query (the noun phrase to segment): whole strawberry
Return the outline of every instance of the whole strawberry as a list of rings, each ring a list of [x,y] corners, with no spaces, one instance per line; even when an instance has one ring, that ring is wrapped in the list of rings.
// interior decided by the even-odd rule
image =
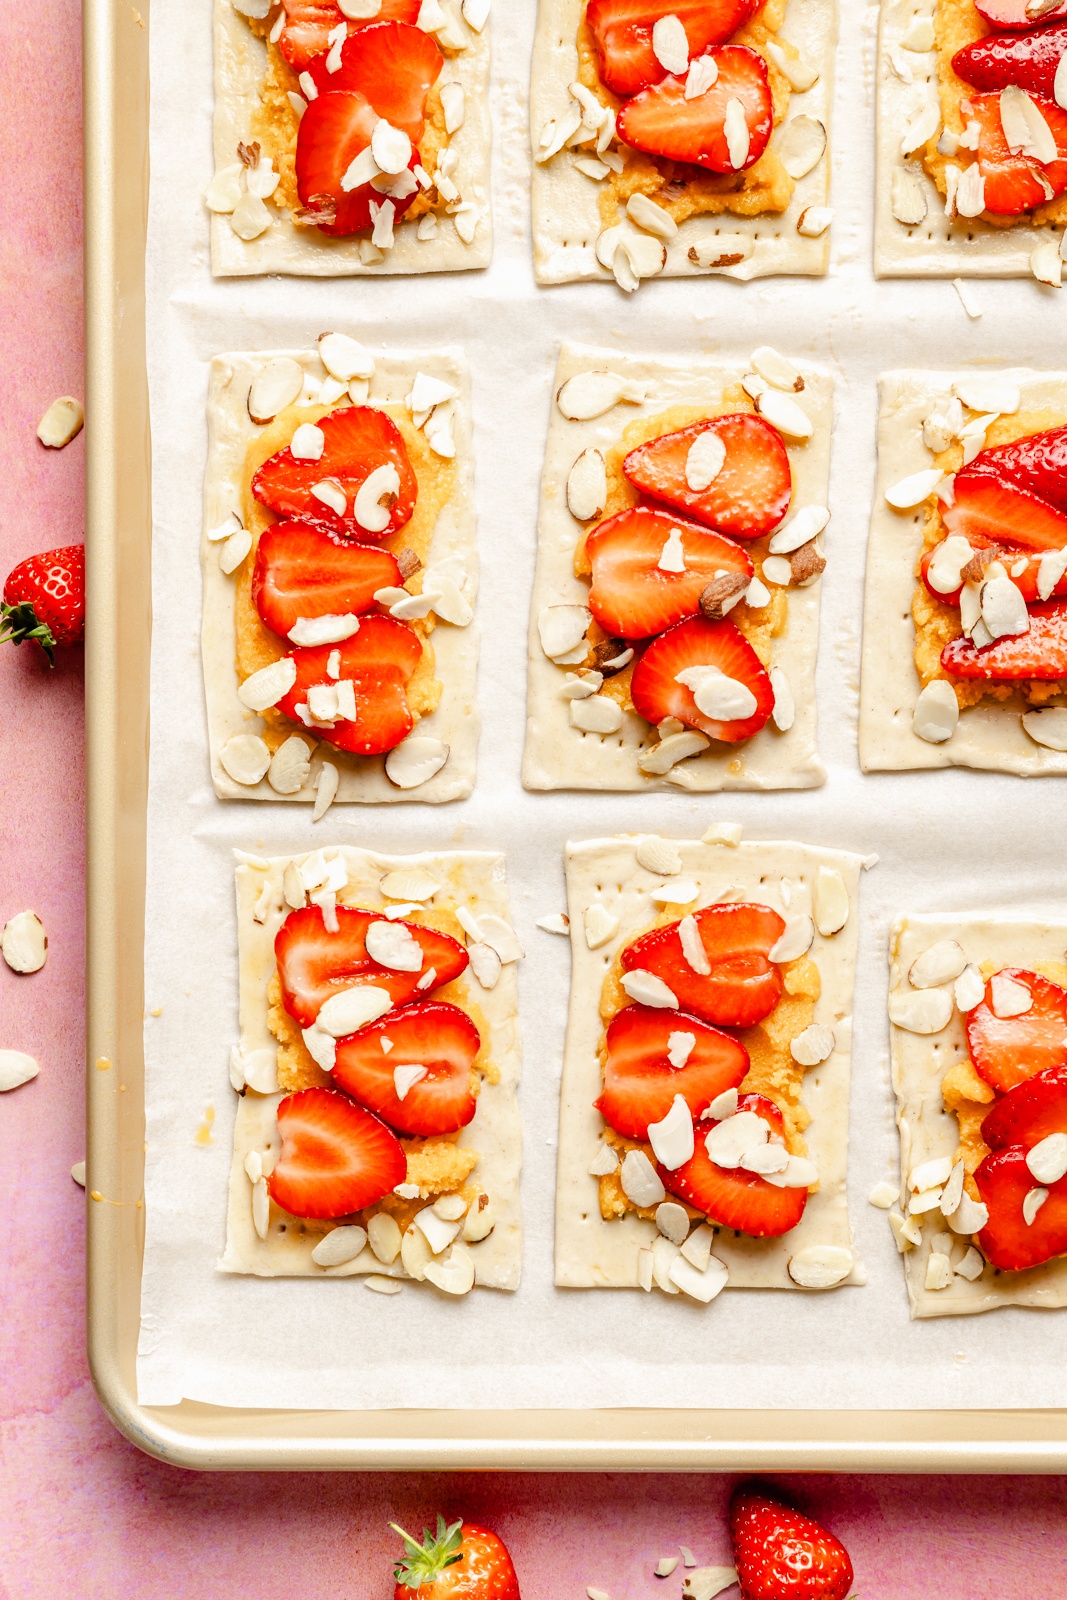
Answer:
[[[7,578],[0,607],[0,642],[7,640],[19,645],[25,640],[36,640],[54,665],[54,647],[82,643],[84,636],[85,612],[84,578],[85,574],[84,549],[83,545],[72,545],[30,557],[15,567]]]
[[[730,1507],[730,1529],[739,1584],[743,1600],[847,1600],[853,1579],[853,1569],[849,1556],[839,1541],[812,1519],[786,1505],[748,1488],[737,1491]]]
[[[426,1529],[421,1544],[396,1524],[390,1524],[404,1540],[406,1553],[403,1559],[396,1563],[394,1600],[411,1600],[417,1595],[420,1600],[520,1600],[517,1577],[507,1549],[497,1535],[477,1525],[458,1521],[447,1527],[443,1516],[438,1515],[436,1533]]]

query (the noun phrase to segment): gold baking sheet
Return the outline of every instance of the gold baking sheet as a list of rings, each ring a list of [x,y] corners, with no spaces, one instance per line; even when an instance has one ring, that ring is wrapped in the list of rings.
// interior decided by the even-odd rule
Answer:
[[[134,1386],[144,1215],[141,1205],[144,1147],[142,1022],[143,914],[146,847],[150,542],[148,401],[145,369],[144,262],[147,186],[149,0],[84,0],[87,260],[88,625],[88,1172],[88,1269],[88,1344],[94,1383],[115,1425],[141,1448],[172,1463],[202,1469],[534,1468],[548,1470],[806,1469],[1063,1472],[1067,1469],[1067,1413],[1026,1411],[731,1411],[313,1412],[229,1410],[190,1403],[157,1411],[137,1406]]]

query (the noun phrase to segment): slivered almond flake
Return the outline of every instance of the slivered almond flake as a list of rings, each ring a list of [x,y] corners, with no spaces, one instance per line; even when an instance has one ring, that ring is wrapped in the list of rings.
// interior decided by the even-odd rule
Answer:
[[[428,735],[411,734],[386,755],[385,772],[390,782],[400,789],[413,789],[429,781],[447,763],[450,747],[439,739]]]
[[[677,1009],[678,1005],[677,997],[665,982],[650,972],[643,969],[634,969],[623,974],[621,980],[622,987],[629,997],[639,1004],[657,1008]]]
[[[639,865],[654,873],[665,875],[679,874],[682,869],[682,858],[674,842],[655,835],[647,835],[638,842],[635,849],[635,859]]]
[[[634,193],[627,202],[626,211],[631,220],[639,227],[661,239],[670,239],[677,235],[678,227],[672,216],[662,207],[658,205],[647,196],[640,193]]]
[[[907,992],[899,991],[891,995],[889,1001],[889,1017],[893,1024],[910,1032],[923,1035],[930,1035],[942,1032],[952,1018],[953,996],[941,988]]]
[[[757,412],[773,427],[788,438],[803,441],[811,438],[815,430],[812,421],[797,403],[779,390],[767,387],[756,396],[755,403]]]
[[[851,1251],[842,1247],[825,1246],[809,1246],[799,1251],[788,1260],[787,1267],[789,1275],[799,1286],[814,1289],[824,1289],[833,1287],[843,1282],[851,1273],[854,1263]]]
[[[631,1148],[626,1154],[621,1165],[620,1181],[624,1194],[636,1206],[644,1208],[658,1205],[666,1198],[666,1191],[656,1171],[643,1151]]]
[[[812,1023],[790,1042],[790,1052],[794,1060],[803,1066],[808,1067],[819,1065],[831,1055],[835,1047],[835,1037],[832,1030],[825,1025]]]
[[[1032,1010],[1033,1000],[1031,991],[1023,984],[998,972],[993,976],[991,982],[991,1008],[995,1016],[1002,1020],[1025,1014]]]
[[[585,908],[583,919],[584,931],[587,945],[590,950],[598,949],[613,938],[619,927],[619,919],[615,917],[599,902],[594,902]]]
[[[957,941],[952,939],[945,939],[936,942],[925,950],[913,961],[908,973],[908,981],[915,989],[926,989],[940,986],[954,980],[960,976],[967,964],[966,955]]]
[[[641,752],[638,758],[638,768],[645,776],[661,776],[669,773],[680,762],[709,748],[710,742],[705,736],[694,731],[688,731],[671,734],[661,738],[658,744]]]
[[[959,708],[955,691],[951,683],[944,679],[936,679],[926,685],[918,697],[913,715],[913,729],[917,736],[931,743],[945,742],[952,737],[959,723]]]
[[[255,734],[243,734],[233,736],[225,742],[219,751],[219,760],[224,770],[235,782],[245,786],[253,786],[261,781],[269,769],[272,754],[265,742]]]
[[[850,909],[849,896],[843,877],[836,869],[820,866],[817,873],[813,897],[814,920],[817,931],[825,938],[838,932],[847,922]]]
[[[567,479],[567,501],[570,512],[579,521],[589,521],[602,516],[607,496],[607,480],[605,459],[600,450],[591,447],[585,450],[576,458]]]
[[[807,115],[800,115],[791,119],[778,134],[777,147],[779,159],[791,177],[798,180],[810,173],[821,159],[826,149],[827,138],[825,126],[817,119]]]
[[[561,386],[556,397],[558,409],[569,420],[590,420],[610,410],[619,403],[641,404],[646,396],[646,385],[636,380],[631,380],[607,371],[590,371],[577,374]]]
[[[652,31],[652,48],[658,62],[667,74],[679,76],[687,71],[689,64],[689,44],[685,29],[678,16],[669,13],[655,20]]]
[[[772,666],[769,675],[774,696],[772,716],[776,728],[781,732],[786,732],[792,727],[795,719],[795,701],[787,676],[781,667]]]
[[[0,1093],[11,1091],[36,1077],[39,1071],[39,1065],[31,1055],[16,1050],[0,1049]]]
[[[701,976],[709,976],[711,969],[709,959],[701,938],[698,924],[692,915],[688,915],[679,922],[679,935],[683,956],[692,971]]]
[[[16,914],[5,924],[0,945],[4,961],[12,971],[22,974],[31,974],[43,969],[47,958],[48,941],[43,922],[34,911],[28,910]]]
[[[718,80],[718,66],[713,56],[705,54],[692,60],[688,68],[684,93],[684,97],[687,101],[699,98],[707,92]]]
[[[750,154],[751,139],[743,102],[733,96],[727,103],[724,120],[724,131],[730,163],[735,171],[744,167]]]
[[[84,424],[84,412],[80,400],[70,396],[60,396],[50,404],[38,423],[36,434],[42,445],[53,450],[63,448],[80,432]]]
[[[690,247],[687,253],[689,261],[696,266],[707,269],[726,269],[739,264],[750,257],[754,250],[754,241],[750,236],[740,235],[730,236],[712,235]]]
[[[777,963],[787,963],[795,960],[806,953],[813,942],[815,930],[812,918],[806,914],[799,914],[786,920],[784,931],[768,953],[770,960]]]

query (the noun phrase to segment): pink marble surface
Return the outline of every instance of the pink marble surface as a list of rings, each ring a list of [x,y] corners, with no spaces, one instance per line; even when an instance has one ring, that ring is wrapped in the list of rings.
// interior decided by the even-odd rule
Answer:
[[[50,936],[49,964],[41,975],[19,979],[0,964],[0,1046],[31,1051],[41,1062],[40,1078],[0,1102],[0,1522],[0,1600],[174,1600],[211,1595],[214,1600],[386,1600],[396,1543],[387,1521],[418,1527],[438,1510],[484,1520],[498,1529],[512,1547],[526,1600],[580,1600],[591,1583],[621,1600],[678,1593],[677,1579],[657,1584],[651,1566],[681,1540],[710,1562],[727,1558],[724,1511],[731,1483],[722,1477],[344,1476],[198,1476],[161,1466],[121,1440],[99,1410],[88,1378],[83,1348],[82,1195],[67,1174],[82,1152],[83,778],[80,656],[72,650],[51,674],[35,650],[0,649],[0,919],[31,905],[42,915]],[[0,0],[0,53],[10,81],[48,86],[30,113],[25,95],[0,97],[0,127],[10,181],[0,188],[0,230],[6,263],[0,277],[0,420],[5,490],[0,517],[0,577],[23,555],[81,537],[83,441],[59,453],[43,451],[33,435],[38,417],[57,393],[81,393],[79,98],[79,6],[76,0]],[[861,1600],[1029,1600],[1067,1597],[1067,1485],[1060,1479],[790,1479],[788,1487],[844,1539],[853,1555]]]

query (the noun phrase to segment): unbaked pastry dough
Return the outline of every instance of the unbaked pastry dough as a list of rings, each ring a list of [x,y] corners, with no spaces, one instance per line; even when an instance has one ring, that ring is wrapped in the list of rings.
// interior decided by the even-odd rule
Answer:
[[[415,734],[439,737],[451,750],[447,762],[433,778],[414,789],[399,790],[385,776],[385,757],[354,757],[324,742],[318,743],[308,784],[296,794],[280,796],[265,779],[253,786],[235,783],[222,766],[218,753],[232,735],[259,732],[262,720],[248,712],[237,697],[234,579],[222,573],[218,561],[219,546],[208,541],[207,532],[220,526],[233,511],[240,511],[247,449],[260,431],[248,415],[247,396],[255,372],[280,355],[298,361],[316,387],[326,375],[317,350],[233,353],[213,358],[210,370],[202,558],[204,582],[202,644],[212,779],[218,797],[312,803],[321,760],[330,761],[340,772],[337,800],[374,803],[406,801],[440,802],[466,798],[474,787],[479,726],[476,703],[477,635],[474,624],[463,629],[440,623],[431,634],[437,676],[445,687],[437,711],[416,723]],[[439,515],[433,536],[432,559],[461,556],[470,580],[469,598],[473,600],[477,579],[469,373],[460,356],[438,352],[422,356],[392,355],[377,357],[368,403],[403,402],[418,371],[440,378],[460,391],[453,415],[455,490]]]
[[[969,278],[1030,277],[1030,256],[1036,246],[1048,239],[1059,241],[1059,232],[1051,225],[1036,228],[1025,214],[1015,226],[995,227],[979,219],[961,217],[951,222],[945,215],[945,199],[923,168],[919,152],[904,157],[900,145],[907,126],[928,104],[940,105],[935,51],[918,52],[904,48],[902,42],[916,20],[934,17],[935,0],[882,0],[877,55],[877,141],[874,250],[875,274],[880,277],[958,277]],[[893,175],[905,170],[916,178],[928,207],[924,221],[912,227],[899,222],[892,212]]]
[[[227,215],[211,215],[211,257],[214,276],[256,275],[274,273],[324,277],[395,275],[467,270],[489,266],[492,250],[490,194],[489,25],[476,34],[460,20],[453,0],[441,1],[469,42],[457,55],[446,54],[439,84],[454,80],[464,88],[464,122],[448,140],[458,159],[453,178],[464,202],[473,204],[478,219],[471,244],[461,238],[452,219],[441,216],[435,238],[418,240],[415,223],[397,223],[395,244],[378,264],[363,263],[358,245],[369,233],[333,239],[313,228],[295,227],[287,211],[279,211],[273,224],[255,240],[245,241],[234,232]],[[215,78],[214,153],[216,173],[235,164],[238,141],[247,141],[259,107],[267,50],[228,0],[214,0]]]
[[[892,1073],[900,1135],[902,1195],[909,1172],[928,1160],[956,1155],[959,1131],[956,1118],[945,1109],[941,1087],[943,1077],[956,1063],[969,1061],[964,1022],[956,1008],[946,1029],[935,1035],[920,1035],[890,1024]],[[1067,942],[1067,923],[1027,922],[990,917],[915,915],[899,917],[892,927],[890,945],[890,997],[910,989],[906,975],[915,959],[932,945],[944,939],[956,940],[975,967],[992,962],[994,970],[1007,966],[1033,970],[1042,963],[1062,962]],[[1023,1305],[1049,1309],[1067,1305],[1067,1257],[1024,1272],[999,1272],[987,1263],[981,1276],[973,1282],[956,1275],[946,1290],[925,1289],[926,1266],[934,1234],[948,1230],[939,1210],[917,1219],[922,1223],[922,1245],[908,1250],[902,1260],[913,1318],[971,1314],[1010,1305]],[[953,1265],[962,1258],[971,1240],[961,1237],[953,1251]]]
[[[470,1183],[489,1194],[497,1221],[487,1239],[469,1246],[476,1263],[476,1285],[515,1290],[520,1278],[522,1238],[519,1192],[521,1129],[517,1101],[520,1061],[515,964],[505,964],[493,989],[484,991],[471,975],[469,990],[498,1080],[483,1079],[476,1115],[458,1137],[461,1146],[478,1152]],[[260,1240],[253,1225],[250,1182],[244,1166],[249,1152],[277,1148],[276,1108],[282,1096],[245,1089],[237,1113],[230,1178],[226,1244],[219,1270],[270,1277],[380,1274],[406,1279],[400,1259],[385,1267],[367,1246],[351,1264],[324,1270],[310,1259],[326,1228],[296,1223],[273,1207],[266,1240]],[[284,904],[282,884],[287,863],[307,859],[302,855],[261,860],[243,855],[236,869],[239,970],[240,1049],[246,1058],[256,1051],[276,1052],[277,1042],[268,1027],[268,986],[276,970],[274,939],[289,908]],[[504,858],[496,853],[466,851],[393,856],[341,845],[349,881],[338,902],[369,906],[394,904],[379,891],[382,876],[402,868],[421,868],[437,879],[442,887],[427,905],[465,905],[475,917],[492,914],[509,921]]]
[[[649,893],[665,880],[636,862],[641,835],[568,844],[566,854],[572,973],[561,1094],[556,1219],[556,1284],[562,1287],[638,1287],[638,1251],[658,1237],[655,1225],[631,1213],[617,1220],[604,1221],[599,1210],[597,1179],[589,1174],[606,1125],[593,1104],[603,1088],[598,1048],[604,1030],[599,1008],[603,982],[620,949],[659,915]],[[858,932],[858,886],[862,860],[856,855],[793,843],[742,843],[736,846],[673,839],[682,859],[681,877],[698,882],[701,892],[692,910],[714,902],[732,885],[735,898],[767,904],[785,917],[811,912],[813,887],[820,867],[836,870],[846,882],[851,911],[842,931],[826,939],[817,934],[809,954],[819,970],[822,985],[813,1020],[833,1028],[836,1049],[823,1065],[806,1071],[803,1099],[812,1119],[803,1136],[821,1177],[797,1227],[778,1239],[758,1240],[719,1229],[712,1252],[729,1268],[728,1288],[797,1288],[787,1273],[787,1261],[801,1248],[823,1245],[852,1249],[846,1184],[853,983]],[[584,933],[584,912],[595,901],[620,921],[617,934],[594,951],[589,949]],[[857,1257],[847,1283],[864,1284],[866,1272]],[[789,906],[783,899],[783,880],[788,880]]]
[[[716,409],[727,386],[737,388],[748,367],[699,359],[673,363],[562,344],[552,395],[576,373],[607,370],[646,387],[644,404],[620,404],[588,422],[567,420],[553,398],[542,479],[538,531],[538,551],[529,636],[528,718],[522,780],[528,789],[590,789],[616,791],[684,788],[694,790],[809,788],[826,780],[816,749],[815,673],[821,581],[789,589],[786,633],[773,641],[772,665],[781,666],[792,689],[796,710],[794,725],[783,734],[770,722],[744,745],[718,745],[683,761],[662,777],[645,777],[638,768],[638,755],[658,743],[655,729],[634,713],[627,713],[618,734],[583,733],[569,723],[569,702],[561,692],[566,672],[544,655],[537,626],[542,607],[564,603],[585,605],[590,586],[574,573],[574,549],[584,527],[567,509],[566,483],[573,461],[590,446],[605,453],[619,443],[624,430],[636,417],[654,416],[671,406],[704,404]],[[794,481],[790,515],[803,506],[827,504],[833,387],[828,376],[802,363],[805,390],[795,398],[815,424],[814,436],[801,446],[785,439]]]
[[[1065,409],[1067,374],[1016,369],[1000,371],[942,372],[902,371],[886,374],[880,381],[878,467],[867,556],[858,741],[863,771],[929,769],[956,766],[1030,776],[1067,773],[1067,754],[1038,745],[1026,733],[1020,717],[1030,706],[986,699],[961,711],[957,731],[943,744],[928,743],[913,732],[913,712],[921,687],[913,656],[915,637],[911,606],[923,541],[924,507],[908,512],[895,511],[885,500],[885,489],[919,471],[932,468],[934,458],[923,442],[922,423],[936,404],[950,400],[953,384],[980,377],[1020,386],[1022,410]]]
[[[540,0],[531,75],[530,126],[533,152],[532,197],[535,272],[539,283],[552,284],[591,278],[611,281],[611,274],[596,261],[595,246],[603,227],[599,206],[601,186],[575,166],[575,160],[590,155],[592,147],[565,149],[546,163],[536,162],[540,137],[547,123],[565,113],[573,103],[568,88],[578,75],[577,37],[586,0]],[[744,218],[730,213],[700,216],[684,221],[669,242],[663,276],[721,275],[743,280],[775,274],[821,275],[829,269],[830,231],[812,239],[797,233],[797,224],[805,208],[827,206],[830,186],[830,145],[812,170],[798,181],[786,211]],[[782,35],[819,74],[813,86],[802,94],[793,89],[786,120],[803,114],[830,128],[837,22],[834,0],[790,0]],[[693,247],[721,249],[724,254],[744,253],[744,260],[724,267],[700,267],[688,258]],[[782,124],[771,141],[781,136]]]

